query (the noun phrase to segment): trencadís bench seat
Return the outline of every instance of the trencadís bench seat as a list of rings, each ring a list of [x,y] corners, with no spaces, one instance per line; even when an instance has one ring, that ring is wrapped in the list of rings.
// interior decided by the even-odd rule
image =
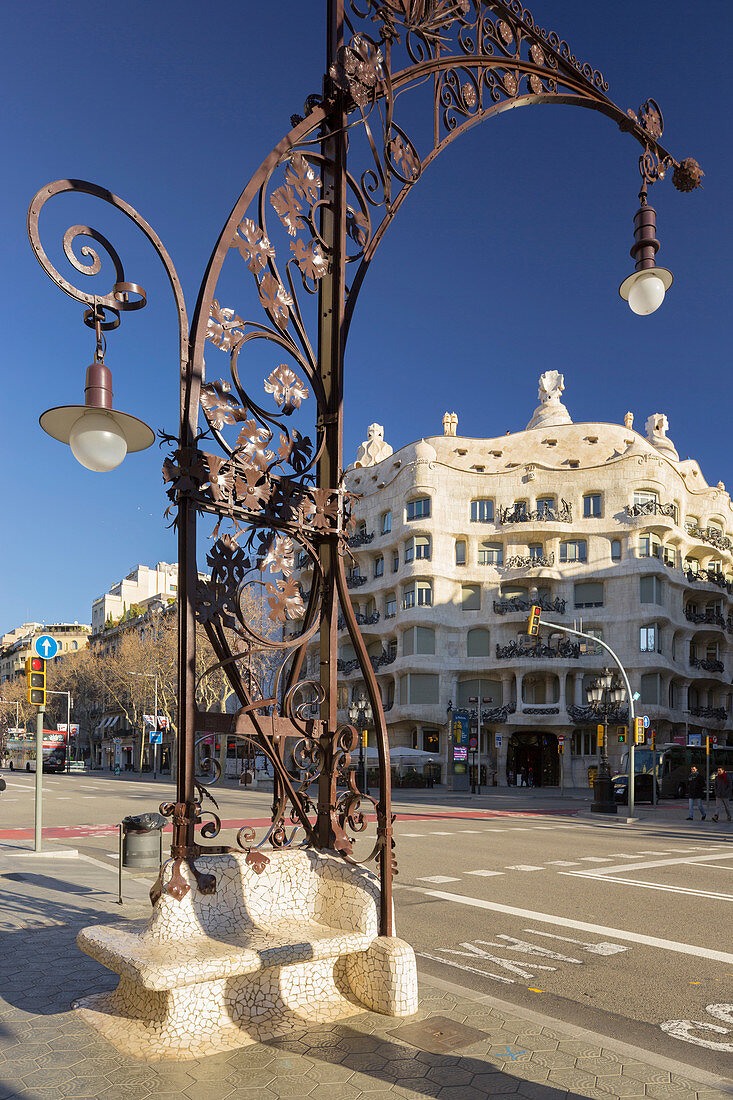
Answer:
[[[204,855],[195,861],[198,871],[215,875],[218,884],[213,894],[201,894],[187,865],[180,868],[191,889],[179,902],[163,891],[149,920],[85,928],[76,939],[82,950],[121,976],[115,991],[87,997],[77,1005],[85,1018],[121,1051],[146,1060],[195,1058],[263,1040],[288,1030],[352,1015],[365,1009],[406,1017],[417,1010],[416,965],[412,948],[402,940],[378,936],[379,883],[370,871],[349,864],[331,853],[301,848],[269,851],[266,868],[258,874],[242,853]],[[164,870],[164,885],[173,873],[170,863]]]

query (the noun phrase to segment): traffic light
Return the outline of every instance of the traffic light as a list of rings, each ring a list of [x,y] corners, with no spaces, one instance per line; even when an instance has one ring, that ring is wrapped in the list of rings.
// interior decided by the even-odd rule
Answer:
[[[604,728],[603,724],[597,724],[597,747],[602,749],[604,738]]]
[[[539,605],[532,605],[530,610],[527,633],[531,636],[537,636],[539,632],[541,609]]]
[[[644,744],[645,740],[645,734],[644,717],[635,717],[635,744]]]
[[[25,668],[27,679],[27,702],[33,705],[44,707],[46,699],[46,683],[45,660],[38,656],[31,656],[26,659]]]
[[[368,734],[367,730],[362,730],[361,741],[362,747],[366,750],[368,746]]]
[[[628,732],[628,726],[619,726],[617,730],[618,741],[619,745],[625,743],[627,738]]]

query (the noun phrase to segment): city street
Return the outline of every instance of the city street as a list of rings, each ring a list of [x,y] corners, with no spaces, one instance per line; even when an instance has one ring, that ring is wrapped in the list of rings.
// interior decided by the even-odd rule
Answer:
[[[730,941],[730,905],[733,900],[733,826],[685,820],[686,805],[679,802],[640,808],[637,823],[590,814],[587,791],[564,798],[544,792],[498,791],[473,799],[423,791],[409,793],[395,801],[399,875],[395,887],[398,932],[414,946],[422,973],[598,1033],[612,1039],[727,1078],[733,1065],[733,954]],[[84,775],[44,775],[44,847],[50,851],[73,848],[109,867],[109,892],[116,890],[117,822],[126,814],[154,810],[174,793],[170,782],[92,774]],[[5,772],[0,842],[5,848],[32,845],[34,775]],[[215,792],[224,828],[215,843],[235,843],[236,829],[243,823],[265,825],[271,796],[265,791],[239,791],[232,786]]]

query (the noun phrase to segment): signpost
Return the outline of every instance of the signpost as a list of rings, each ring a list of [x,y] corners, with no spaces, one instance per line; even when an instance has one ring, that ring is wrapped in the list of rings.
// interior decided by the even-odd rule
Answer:
[[[52,636],[43,633],[34,640],[34,649],[37,656],[41,657],[45,660],[50,660],[56,657],[59,649],[59,644]]]
[[[35,656],[29,657],[26,662],[27,686],[27,694],[28,702],[37,706],[35,743],[36,747],[35,800],[34,815],[34,852],[42,852],[42,788],[43,766],[43,730],[45,699],[45,662],[55,657],[58,651],[58,642],[48,634],[37,636],[34,643]],[[34,682],[34,678],[39,678],[41,682],[37,686]],[[41,668],[34,667],[36,662],[40,662]]]

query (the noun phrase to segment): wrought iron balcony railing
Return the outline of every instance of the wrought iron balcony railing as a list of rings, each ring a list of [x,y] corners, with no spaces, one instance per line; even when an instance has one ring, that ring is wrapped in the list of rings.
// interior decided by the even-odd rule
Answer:
[[[733,549],[733,541],[714,528],[709,528],[702,529],[693,524],[688,524],[686,527],[687,532],[691,537],[703,542],[711,545],[718,549],[729,551]]]
[[[560,504],[559,509],[545,506],[535,510],[531,510],[521,505],[516,505],[498,509],[497,516],[499,523],[550,522],[572,523],[572,505],[563,499]]]
[[[481,719],[483,728],[484,723],[496,723],[506,721],[508,715],[516,712],[517,706],[515,701],[492,708],[488,708],[482,707]],[[470,719],[477,723],[478,719],[477,708],[460,708],[468,713]]]
[[[548,554],[544,554],[525,556],[513,556],[506,559],[504,563],[504,568],[513,569],[527,569],[553,566],[555,562],[555,558],[554,551]]]
[[[634,518],[660,515],[672,519],[675,523],[677,520],[677,507],[674,503],[662,504],[654,500],[632,505],[627,505],[625,511],[627,515]]]
[[[724,666],[723,662],[717,659],[690,657],[690,666],[706,671],[724,673]]]
[[[357,532],[348,538],[348,544],[352,549],[372,542],[374,538],[374,532],[368,532],[364,530]]]
[[[391,653],[383,649],[379,655],[370,655],[370,662],[375,672],[381,667],[392,663],[396,660],[397,652]],[[347,661],[339,658],[337,661],[337,670],[346,675],[356,670],[360,667],[358,659],[355,658]]]
[[[729,595],[733,593],[733,585],[727,581],[723,573],[717,570],[711,569],[701,569],[697,571],[689,569],[683,569],[684,575],[688,583],[707,582],[727,591]]]
[[[372,625],[377,623],[380,619],[380,611],[375,611],[369,615],[365,615],[359,612],[354,613],[358,625]],[[338,629],[341,630],[345,628],[345,621],[343,616],[339,615],[337,622]]]
[[[368,578],[364,575],[356,573],[347,575],[347,586],[349,589],[359,587],[366,583]]]
[[[728,716],[726,709],[722,707],[698,706],[690,706],[688,712],[691,716],[721,721],[725,721]]]
[[[509,599],[493,600],[493,611],[500,615],[513,612],[528,612],[532,605],[531,601],[517,597]],[[541,597],[536,603],[543,611],[565,615],[566,604],[565,600],[557,598],[553,601],[545,597]]]
[[[580,655],[580,645],[573,642],[561,641],[555,646],[538,642],[527,648],[522,643],[512,642],[503,647],[496,645],[496,659],[542,658],[561,658],[578,659]]]
[[[552,715],[560,713],[560,709],[558,706],[552,707],[545,707],[529,705],[524,705],[522,711],[523,714],[532,716],[533,715]]]
[[[571,720],[575,723],[582,724],[597,723],[599,720],[599,713],[593,706],[579,706],[572,704],[567,704],[566,709]],[[606,721],[608,725],[614,725],[623,724],[628,722],[628,706],[610,708],[606,717]]]
[[[697,612],[686,606],[685,611],[685,616],[688,621],[696,624],[715,625],[725,629],[726,621],[720,612],[716,610],[710,609],[701,612]],[[728,624],[733,624],[729,618]]]

